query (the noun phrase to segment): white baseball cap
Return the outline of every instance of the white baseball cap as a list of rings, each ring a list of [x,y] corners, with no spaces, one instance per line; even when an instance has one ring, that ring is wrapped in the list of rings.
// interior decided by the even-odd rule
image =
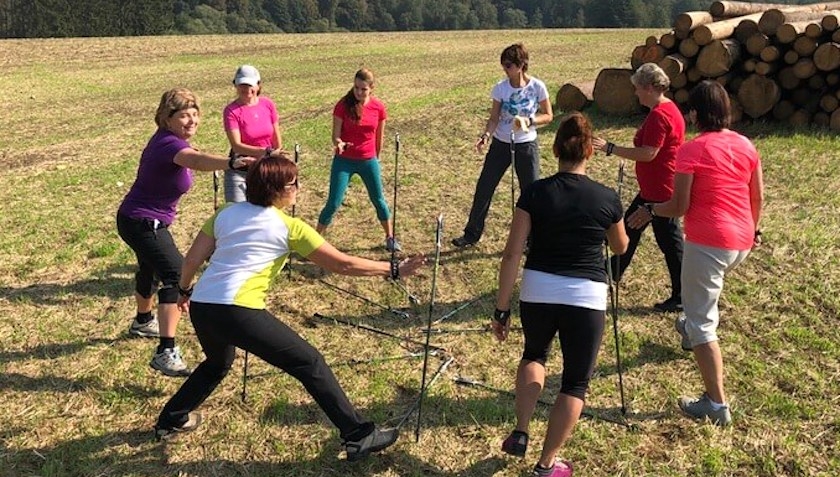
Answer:
[[[248,65],[242,65],[237,68],[233,82],[236,85],[246,84],[252,86],[256,86],[260,83],[261,79],[259,71],[254,66]]]

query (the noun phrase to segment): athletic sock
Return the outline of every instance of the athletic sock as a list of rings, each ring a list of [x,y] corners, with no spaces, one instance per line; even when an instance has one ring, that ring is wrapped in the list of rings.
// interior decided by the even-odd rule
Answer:
[[[726,405],[725,403],[721,404],[709,399],[710,407],[711,405],[712,410],[717,411],[727,406]]]
[[[157,353],[161,353],[165,349],[169,348],[170,349],[175,347],[175,338],[173,337],[168,338],[164,337],[160,337],[160,343],[157,349]]]
[[[537,463],[534,468],[534,471],[541,477],[545,477],[549,476],[553,472],[554,468],[553,464],[551,467],[546,468]]]
[[[135,319],[138,323],[143,324],[150,322],[154,318],[151,310],[147,312],[143,313],[138,312]]]

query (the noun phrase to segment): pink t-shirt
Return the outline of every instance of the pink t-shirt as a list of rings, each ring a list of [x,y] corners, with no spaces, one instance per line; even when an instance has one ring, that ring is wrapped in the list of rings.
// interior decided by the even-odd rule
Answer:
[[[665,101],[653,107],[634,137],[634,147],[648,146],[658,148],[658,154],[649,162],[636,162],[635,169],[641,197],[647,201],[662,202],[669,200],[673,193],[674,164],[677,148],[683,144],[685,133],[685,123],[681,112],[673,101]]]
[[[363,111],[360,119],[357,123],[349,115],[344,104],[343,98],[336,105],[333,112],[334,117],[342,119],[341,136],[342,141],[354,144],[346,148],[340,157],[350,159],[370,159],[377,156],[376,141],[376,132],[380,121],[387,120],[387,114],[385,105],[375,97],[371,97],[367,104],[363,106]]]
[[[680,147],[677,152],[676,173],[694,175],[690,193],[690,204],[684,218],[685,239],[696,244],[731,250],[749,250],[753,246],[755,227],[751,209],[749,184],[755,169],[761,166],[760,158],[754,146],[746,137],[729,130],[704,133]]]
[[[226,106],[223,115],[224,126],[226,131],[239,130],[242,144],[264,148],[273,146],[274,125],[278,123],[279,119],[275,104],[268,98],[260,96],[256,105],[241,105],[235,101]]]

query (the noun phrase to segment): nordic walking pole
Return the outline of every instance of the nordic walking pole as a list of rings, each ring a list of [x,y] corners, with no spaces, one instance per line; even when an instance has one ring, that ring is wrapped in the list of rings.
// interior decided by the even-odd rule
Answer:
[[[511,165],[511,221],[515,210],[515,154],[515,133],[514,129],[515,127],[515,123],[513,128],[512,127],[510,135],[510,143]]]
[[[611,313],[613,324],[614,338],[616,354],[616,364],[619,382],[619,387],[621,403],[621,409],[622,415],[626,415],[626,404],[623,382],[623,372],[621,360],[618,326],[619,284],[619,278],[613,275],[612,262],[609,252],[609,246],[605,246],[607,259],[606,264],[611,307]],[[624,176],[624,160],[621,159],[619,165],[617,192],[619,197],[620,202]],[[620,270],[620,260],[616,259],[616,263]],[[619,257],[615,254],[614,257]]]
[[[294,146],[294,162],[297,167],[299,161],[300,151],[300,144],[296,143]],[[286,266],[287,272],[287,278],[291,278],[292,268],[292,259],[293,255],[289,253],[288,261]],[[296,203],[292,205],[291,215],[293,219],[296,217]],[[299,169],[298,174],[295,179],[295,187],[299,187]]]
[[[428,364],[429,344],[431,332],[432,315],[434,310],[436,290],[436,281],[439,267],[443,221],[443,213],[437,217],[437,221],[435,240],[435,255],[431,290],[424,350],[424,362],[419,400],[417,421],[415,431],[415,441],[419,443],[422,411],[422,402],[426,392],[426,377]]]
[[[397,240],[397,216],[398,192],[399,178],[398,174],[399,168],[399,158],[401,145],[400,134],[396,133],[394,138],[395,142],[394,184],[392,224],[392,236],[395,244]],[[405,293],[411,304],[418,304],[419,300],[417,296],[409,292],[410,291],[397,280],[389,280]],[[391,251],[391,261],[394,261],[396,252],[395,246]]]

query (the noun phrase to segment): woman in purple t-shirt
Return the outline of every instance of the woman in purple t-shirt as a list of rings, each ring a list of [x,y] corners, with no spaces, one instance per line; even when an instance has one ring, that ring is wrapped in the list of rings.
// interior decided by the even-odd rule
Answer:
[[[276,157],[282,148],[282,141],[279,123],[279,117],[274,102],[261,94],[261,79],[259,71],[251,65],[242,65],[237,69],[233,82],[237,92],[237,98],[225,107],[223,114],[223,120],[225,132],[231,146],[231,154],[258,157],[272,155]],[[224,172],[224,190],[226,202],[245,202],[245,173],[241,171],[229,170]]]
[[[191,374],[182,359],[174,337],[180,314],[177,306],[178,292],[177,288],[183,259],[168,229],[174,219],[180,198],[192,185],[192,170],[210,171],[248,167],[254,160],[251,156],[232,159],[200,152],[192,147],[188,140],[195,135],[200,121],[200,111],[197,97],[187,89],[177,88],[163,93],[155,117],[158,128],[142,152],[136,179],[120,206],[117,215],[117,226],[120,237],[135,251],[139,268],[135,276],[135,297],[137,305],[137,314],[129,330],[130,334],[143,337],[160,337],[160,342],[149,365],[168,376],[185,376]],[[153,295],[160,281],[161,285],[158,291],[158,318],[152,315]]]

